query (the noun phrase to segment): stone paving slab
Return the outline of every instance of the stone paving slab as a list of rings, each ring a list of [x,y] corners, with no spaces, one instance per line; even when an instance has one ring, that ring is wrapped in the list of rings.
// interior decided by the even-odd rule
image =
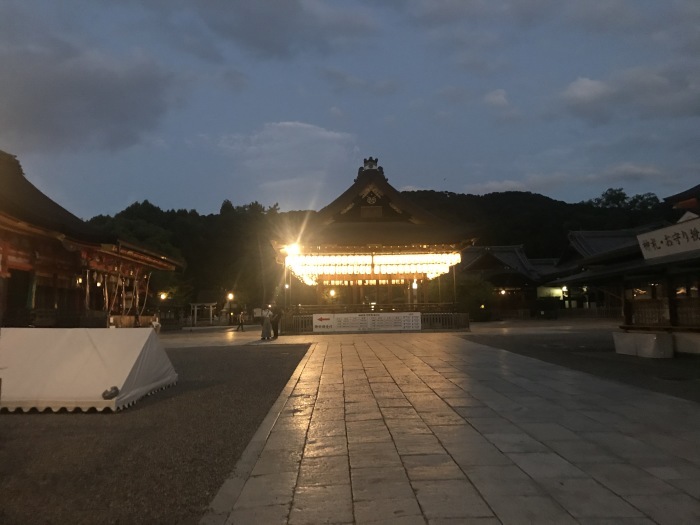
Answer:
[[[700,523],[700,406],[692,402],[643,390],[473,342],[450,333],[285,336],[283,343],[311,342],[311,346],[270,415],[216,499],[202,522],[208,524],[391,524],[504,523]]]

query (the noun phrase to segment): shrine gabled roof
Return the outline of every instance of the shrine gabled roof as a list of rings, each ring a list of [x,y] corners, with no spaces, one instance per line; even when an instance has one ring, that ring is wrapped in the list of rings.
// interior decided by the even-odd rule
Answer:
[[[660,228],[660,224],[654,224],[628,229],[593,231],[571,231],[568,235],[569,244],[559,261],[559,266],[565,266],[575,262],[603,257],[614,257],[618,254],[622,256],[638,249],[637,235]]]
[[[697,214],[700,213],[700,184],[689,189],[674,195],[664,198],[664,202],[671,203],[676,208],[689,210]]]
[[[354,183],[336,199],[314,215],[302,237],[301,242],[307,245],[322,245],[355,246],[376,244],[385,246],[446,244],[459,245],[468,238],[466,228],[447,222],[415,204],[390,185],[381,167],[376,166],[377,160],[370,157],[359,171]]]
[[[63,234],[75,240],[93,243],[112,243],[117,242],[115,238],[105,236],[96,231],[85,222],[62,207],[43,193],[25,178],[21,165],[15,156],[0,150],[0,212],[16,220],[51,231]]]
[[[106,251],[136,260],[155,268],[168,269],[183,267],[184,263],[121,240],[113,235],[104,233],[96,229],[61,206],[43,193],[26,178],[19,162],[15,156],[0,150],[0,215],[4,215],[13,224],[23,224],[27,227],[43,230],[47,234],[64,240],[91,245],[102,251]]]
[[[464,271],[468,271],[476,269],[494,271],[500,271],[506,273],[514,273],[522,275],[533,281],[541,279],[544,273],[538,270],[532,263],[525,254],[522,245],[513,245],[511,246],[472,246],[466,249],[462,253],[462,261],[461,265]]]

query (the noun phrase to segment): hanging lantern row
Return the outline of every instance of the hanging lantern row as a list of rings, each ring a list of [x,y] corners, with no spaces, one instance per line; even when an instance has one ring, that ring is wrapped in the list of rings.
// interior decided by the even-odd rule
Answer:
[[[461,262],[461,257],[459,252],[428,254],[424,253],[412,254],[360,255],[302,255],[296,254],[288,255],[285,259],[285,266],[295,275],[308,285],[316,285],[319,275],[424,275],[430,279],[449,272],[450,267]]]

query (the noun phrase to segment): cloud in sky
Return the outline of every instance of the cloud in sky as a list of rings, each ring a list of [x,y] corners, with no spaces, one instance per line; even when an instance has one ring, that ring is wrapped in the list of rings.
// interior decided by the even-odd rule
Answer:
[[[398,89],[393,81],[389,79],[363,78],[332,68],[324,68],[321,72],[321,76],[331,85],[335,92],[342,93],[348,91],[366,92],[366,93],[380,96],[392,94]]]
[[[630,194],[652,192],[665,197],[696,185],[700,163],[700,9],[696,0],[579,2],[551,0],[398,0],[394,2],[298,0],[252,2],[241,0],[165,0],[109,2],[4,0],[0,7],[0,149],[19,155],[28,177],[80,216],[120,211],[132,199],[148,199],[156,205],[215,212],[226,197],[236,204],[280,202],[282,209],[325,206],[351,184],[364,157],[378,157],[391,183],[400,188],[423,188],[454,192],[533,191],[574,202],[597,197],[610,186],[622,186]]]
[[[336,174],[346,174],[350,165],[356,157],[356,139],[350,134],[332,131],[310,124],[299,122],[266,123],[260,130],[250,134],[225,136],[220,141],[220,148],[232,157],[233,163],[232,169],[240,179],[246,180],[253,189],[251,197],[258,195],[257,200],[267,206],[278,202],[283,209],[315,209],[326,204],[335,197],[338,189],[330,178]],[[349,185],[353,182],[348,178],[345,183]]]
[[[467,185],[465,189],[466,193],[482,194],[506,191],[524,191],[554,195],[565,194],[570,191],[575,191],[579,188],[594,184],[598,187],[625,187],[631,183],[655,181],[664,175],[658,167],[651,165],[639,165],[631,163],[623,163],[616,165],[606,166],[599,171],[591,172],[574,172],[558,171],[547,173],[528,174],[520,179],[516,180],[493,180],[485,182]],[[565,199],[571,203],[573,199]]]
[[[681,66],[663,67],[637,67],[619,71],[606,80],[579,78],[566,87],[562,95],[565,106],[574,115],[594,123],[603,123],[618,115],[632,114],[643,118],[666,117],[700,117],[700,72]]]
[[[171,27],[170,36],[182,42],[187,41],[187,32],[183,26],[183,18],[190,22],[194,19],[213,34],[208,40],[203,33],[200,39],[210,43],[218,41],[218,47],[225,47],[229,44],[239,46],[261,58],[287,59],[303,52],[327,53],[349,41],[355,41],[376,31],[376,26],[368,11],[360,7],[349,8],[330,4],[321,0],[278,0],[262,2],[253,2],[246,0],[212,0],[200,1],[178,0],[162,0],[145,3],[145,8],[155,11],[160,24],[165,23]],[[220,53],[211,53],[216,57]]]
[[[46,151],[66,149],[101,148],[112,150],[128,147],[138,143],[155,130],[169,108],[175,77],[146,57],[136,56],[123,60],[116,60],[97,52],[75,50],[68,46],[63,49],[29,49],[22,53],[0,51],[0,60],[5,70],[0,87],[0,120],[2,127],[0,138],[7,147],[24,151]]]

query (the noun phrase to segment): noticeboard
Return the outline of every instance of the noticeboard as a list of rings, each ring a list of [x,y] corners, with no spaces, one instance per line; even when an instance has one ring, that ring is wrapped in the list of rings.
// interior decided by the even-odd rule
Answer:
[[[696,250],[700,249],[700,218],[697,218],[681,222],[671,226],[638,235],[637,238],[641,249],[645,259],[649,259],[664,256]]]
[[[349,313],[313,314],[313,331],[317,333],[348,332],[370,332],[393,331],[421,331],[421,312],[378,312],[376,313]]]

